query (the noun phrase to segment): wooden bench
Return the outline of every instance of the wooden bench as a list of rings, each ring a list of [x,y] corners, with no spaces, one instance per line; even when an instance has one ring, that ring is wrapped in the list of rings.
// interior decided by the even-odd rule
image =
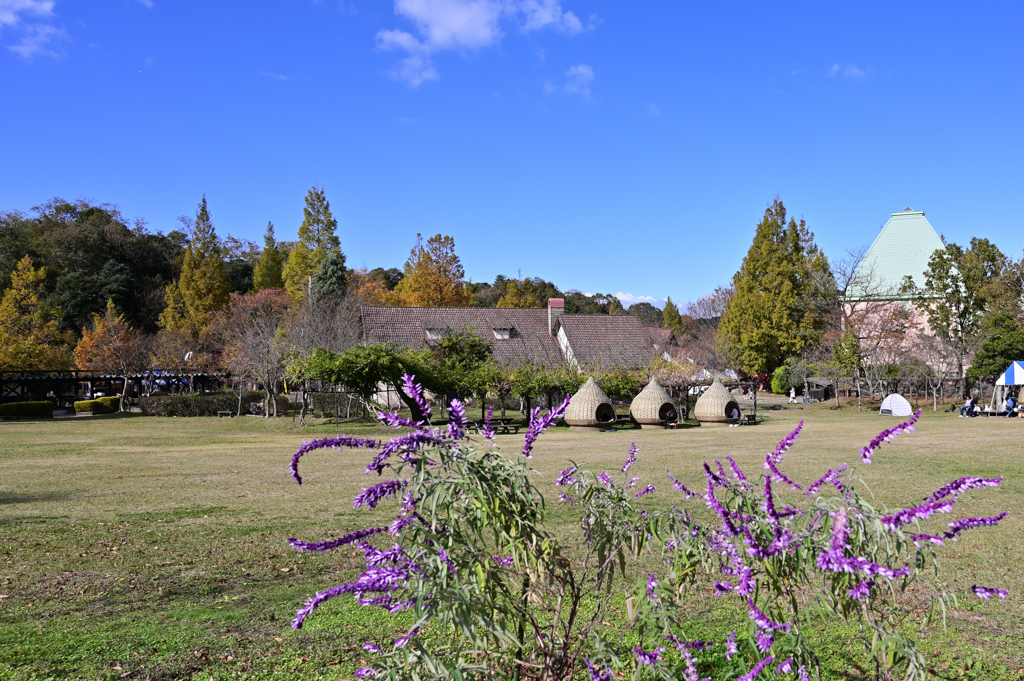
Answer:
[[[504,421],[498,421],[492,420],[491,425],[491,429],[497,434],[518,434],[520,426],[516,424]],[[468,426],[471,431],[478,434],[482,432],[487,422],[483,420],[477,421],[470,421]]]
[[[220,410],[217,413],[218,418],[233,418],[235,415],[234,411]]]

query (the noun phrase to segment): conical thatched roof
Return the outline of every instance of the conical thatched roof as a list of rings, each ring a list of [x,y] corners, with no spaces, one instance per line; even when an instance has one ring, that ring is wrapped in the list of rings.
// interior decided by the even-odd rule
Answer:
[[[739,420],[728,416],[731,407],[739,408],[737,403],[729,391],[725,388],[720,379],[716,378],[711,386],[697,401],[694,408],[694,417],[702,423],[715,424],[735,423]]]
[[[584,427],[593,427],[610,424],[615,420],[614,408],[609,398],[600,388],[592,376],[581,387],[577,393],[572,396],[564,417],[567,424],[571,426]]]
[[[675,406],[667,392],[662,388],[654,377],[650,382],[633,400],[630,407],[630,413],[634,420],[641,424],[662,424],[666,421],[665,414],[668,410],[662,410],[667,404],[674,414]]]

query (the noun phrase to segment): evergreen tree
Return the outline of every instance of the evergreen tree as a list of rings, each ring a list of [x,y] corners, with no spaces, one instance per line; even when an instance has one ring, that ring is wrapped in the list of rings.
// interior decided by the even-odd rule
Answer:
[[[339,251],[332,251],[322,260],[312,279],[312,290],[315,297],[320,299],[325,298],[340,298],[346,294],[348,286],[348,279],[345,256]]]
[[[261,252],[253,273],[253,287],[255,291],[271,288],[284,288],[282,273],[283,265],[283,257],[276,243],[273,224],[268,222],[265,238],[264,248]]]
[[[501,308],[538,308],[542,306],[540,299],[536,296],[531,285],[528,281],[522,281],[510,279],[505,282],[505,292],[497,303],[496,307]]]
[[[186,250],[179,279],[167,287],[165,299],[167,306],[160,318],[161,327],[170,330],[186,330],[197,336],[207,327],[210,313],[224,308],[227,304],[232,285],[224,271],[220,246],[209,214],[205,195],[198,207],[195,222],[191,230],[191,239]]]
[[[417,241],[405,265],[405,276],[394,290],[394,298],[399,305],[414,307],[467,307],[472,305],[472,297],[466,289],[464,278],[464,270],[454,248],[454,239],[449,236],[436,235],[423,244],[421,235],[417,233]]]
[[[46,278],[46,268],[33,269],[31,258],[26,255],[19,261],[11,275],[11,285],[0,300],[0,367],[9,370],[65,369],[70,363],[70,343],[73,337],[72,333],[60,331],[60,311],[50,306],[45,300],[43,284]]]
[[[307,194],[303,211],[304,219],[298,230],[298,241],[290,253],[283,272],[284,285],[293,302],[299,302],[305,298],[310,285],[310,280],[329,253],[334,252],[340,253],[340,242],[335,232],[338,223],[333,217],[323,188],[313,186]]]
[[[818,343],[825,328],[825,317],[818,303],[834,298],[835,283],[831,276],[827,259],[813,242],[813,234],[807,229],[804,221],[786,220],[786,208],[777,197],[767,208],[762,221],[758,224],[752,245],[733,279],[735,292],[721,320],[717,340],[735,367],[754,375],[772,373],[788,357]]]
[[[972,365],[966,372],[967,377],[973,379],[985,378],[995,380],[1014,362],[1024,358],[1024,332],[1008,312],[999,312],[992,316],[986,325],[987,336],[972,359]]]
[[[610,315],[619,315],[626,314],[626,312],[618,298],[612,295],[608,304],[608,308],[607,313]]]
[[[632,315],[637,317],[645,327],[661,328],[664,321],[663,312],[648,302],[642,302],[631,305],[627,310],[628,314]]]
[[[674,332],[677,338],[681,338],[683,331],[683,319],[676,304],[667,296],[665,305],[662,311],[662,328],[668,329]]]

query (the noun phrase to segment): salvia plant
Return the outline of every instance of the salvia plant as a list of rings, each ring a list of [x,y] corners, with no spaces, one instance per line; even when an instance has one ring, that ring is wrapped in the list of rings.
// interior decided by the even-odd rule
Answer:
[[[488,420],[479,443],[468,436],[464,405],[452,400],[449,423],[444,429],[383,412],[381,422],[403,432],[388,442],[340,436],[307,442],[294,454],[290,472],[301,485],[297,464],[304,454],[324,448],[366,448],[372,455],[366,471],[381,480],[354,497],[355,508],[397,507],[393,521],[322,542],[289,541],[299,551],[320,551],[353,545],[365,553],[366,569],[354,580],[319,592],[300,608],[292,625],[297,629],[324,601],[346,594],[365,606],[412,613],[412,625],[396,640],[365,642],[374,663],[355,672],[358,677],[428,679],[612,679],[752,680],[758,678],[820,679],[820,662],[804,633],[813,618],[839,618],[857,625],[878,679],[924,679],[925,661],[903,624],[907,588],[931,595],[925,623],[956,601],[937,581],[936,550],[971,529],[997,524],[1005,515],[949,520],[962,493],[998,485],[1001,479],[959,478],[926,497],[918,507],[893,509],[877,508],[851,466],[840,465],[806,485],[784,473],[783,458],[799,437],[803,422],[766,456],[761,472],[743,471],[732,458],[703,464],[703,483],[691,489],[669,472],[660,494],[672,494],[679,506],[645,508],[660,492],[630,473],[639,452],[632,446],[620,470],[594,473],[572,463],[557,477],[558,498],[578,520],[579,540],[569,542],[544,525],[545,503],[528,463],[538,436],[563,415],[569,400],[545,415],[534,409],[521,451],[513,459],[498,452]],[[720,640],[697,640],[684,612],[702,590],[731,601],[743,622]],[[862,464],[870,464],[882,445],[913,429],[920,412],[908,421],[885,431],[859,451]],[[429,420],[430,408],[413,376],[405,376],[406,387]],[[1007,597],[1006,590],[974,585],[976,598]],[[686,510],[685,503],[702,505],[700,522]]]

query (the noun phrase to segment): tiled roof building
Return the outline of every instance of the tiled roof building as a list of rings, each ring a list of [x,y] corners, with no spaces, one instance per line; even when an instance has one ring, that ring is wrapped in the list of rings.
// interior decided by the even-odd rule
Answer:
[[[640,369],[655,357],[656,349],[648,330],[633,315],[564,315],[564,300],[553,298],[548,301],[548,309],[452,308],[413,308],[366,306],[361,308],[363,342],[370,344],[387,343],[403,347],[419,349],[449,333],[474,332],[490,342],[493,355],[498,362],[511,367],[528,361],[549,368],[574,366],[595,371],[613,367]],[[662,334],[653,335],[663,342]]]
[[[893,213],[876,238],[860,264],[847,296],[851,300],[894,300],[903,298],[900,289],[904,276],[911,276],[918,288],[924,285],[924,274],[934,250],[945,248],[942,240],[926,218],[923,211],[915,211],[908,207],[901,212]]]

